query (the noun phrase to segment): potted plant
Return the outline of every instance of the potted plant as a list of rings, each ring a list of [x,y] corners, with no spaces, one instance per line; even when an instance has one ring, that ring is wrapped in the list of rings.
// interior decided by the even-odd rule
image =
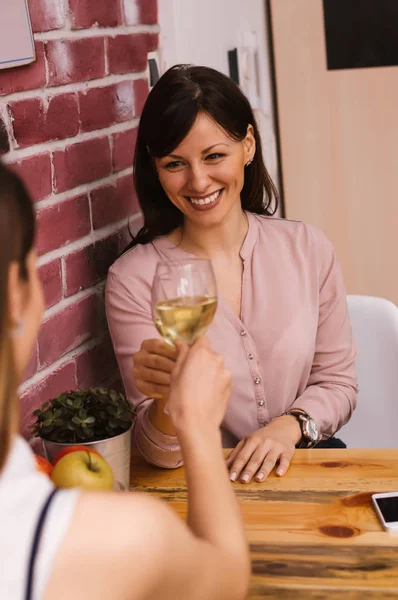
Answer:
[[[42,440],[45,456],[51,462],[61,449],[73,445],[86,445],[92,447],[102,455],[112,468],[115,479],[121,489],[128,489],[130,473],[131,433],[135,413],[129,403],[122,394],[112,389],[98,388],[62,392],[58,396],[47,401],[38,409],[33,412],[36,421],[30,426],[31,432]]]

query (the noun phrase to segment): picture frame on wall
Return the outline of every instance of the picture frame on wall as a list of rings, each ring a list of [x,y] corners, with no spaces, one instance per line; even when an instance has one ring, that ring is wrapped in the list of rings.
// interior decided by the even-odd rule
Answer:
[[[35,48],[27,0],[12,0],[12,2],[6,2],[2,3],[0,25],[0,69],[5,69],[28,64],[34,62],[36,58]]]

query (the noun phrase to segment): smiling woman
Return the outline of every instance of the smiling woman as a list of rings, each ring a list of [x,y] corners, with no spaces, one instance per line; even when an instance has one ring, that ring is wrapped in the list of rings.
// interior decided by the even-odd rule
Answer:
[[[225,75],[206,67],[178,65],[165,72],[148,96],[139,127],[135,156],[135,184],[145,223],[127,250],[110,269],[106,288],[106,304],[109,327],[127,394],[139,414],[134,427],[135,443],[146,460],[171,469],[182,464],[182,455],[176,431],[164,410],[177,354],[175,349],[160,340],[152,321],[151,290],[157,263],[204,257],[211,260],[217,284],[219,304],[214,319],[207,332],[212,347],[223,356],[232,373],[232,393],[221,427],[224,447],[235,447],[226,463],[232,480],[263,481],[277,464],[277,475],[286,474],[295,448],[334,443],[328,439],[350,418],[356,402],[355,350],[349,320],[342,277],[332,246],[321,232],[303,223],[272,218],[276,202],[276,191],[263,162],[260,136],[250,104],[238,86]]]
[[[162,158],[154,158],[160,183],[169,199],[193,225],[198,218],[202,226],[216,225],[221,223],[231,211],[242,213],[240,195],[244,181],[244,166],[252,159],[255,152],[255,142],[252,125],[248,126],[246,136],[240,141],[232,139],[224,130],[205,113],[199,113],[192,127],[186,137],[172,153]],[[204,221],[203,212],[207,213]]]
[[[229,174],[240,179],[234,192],[234,200],[245,209],[260,214],[273,214],[278,200],[276,189],[263,163],[260,137],[250,104],[232,80],[210,68],[181,65],[172,68],[164,74],[152,90],[143,109],[136,144],[134,181],[144,218],[144,226],[130,246],[148,243],[157,236],[168,234],[183,224],[184,214],[168,194],[182,193],[184,197],[199,201],[219,191],[224,186],[216,187],[217,174]],[[251,163],[243,177],[244,163]],[[174,180],[168,178],[172,173],[176,175]],[[207,179],[203,167],[208,167]],[[169,191],[167,181],[173,186]]]

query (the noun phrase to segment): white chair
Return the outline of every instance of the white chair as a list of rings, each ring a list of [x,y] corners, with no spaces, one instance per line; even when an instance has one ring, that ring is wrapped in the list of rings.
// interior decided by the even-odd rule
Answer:
[[[398,447],[398,307],[386,299],[368,296],[348,295],[347,299],[351,323],[358,350],[357,363],[358,382],[359,390],[357,407],[350,420],[337,434],[349,447],[366,448],[391,448]]]

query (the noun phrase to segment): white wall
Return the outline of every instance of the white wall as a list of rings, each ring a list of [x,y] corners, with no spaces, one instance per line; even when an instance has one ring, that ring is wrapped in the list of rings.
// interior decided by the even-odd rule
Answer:
[[[162,73],[175,63],[188,63],[209,66],[229,75],[228,60],[228,50],[239,48],[239,63],[241,71],[241,86],[249,98],[255,111],[262,138],[265,163],[273,179],[277,184],[277,173],[276,150],[268,50],[265,5],[264,0],[158,0],[159,11],[160,37],[159,51],[160,69]]]

